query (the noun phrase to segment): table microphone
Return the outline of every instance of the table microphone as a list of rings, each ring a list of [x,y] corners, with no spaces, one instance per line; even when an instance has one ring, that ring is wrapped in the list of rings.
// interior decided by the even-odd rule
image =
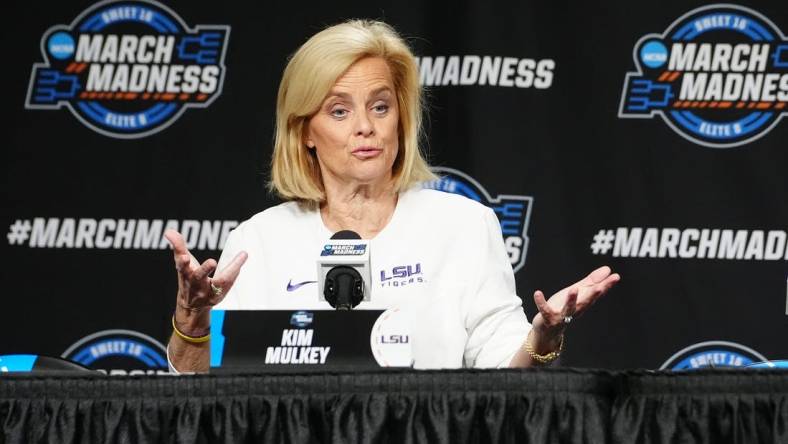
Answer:
[[[325,300],[333,307],[338,310],[350,310],[363,301],[369,301],[371,288],[370,255],[369,242],[361,239],[357,233],[347,230],[336,232],[322,249],[317,262],[321,299]]]

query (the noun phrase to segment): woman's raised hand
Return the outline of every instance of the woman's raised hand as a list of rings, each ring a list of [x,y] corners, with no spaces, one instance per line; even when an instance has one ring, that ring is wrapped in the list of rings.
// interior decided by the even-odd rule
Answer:
[[[178,274],[178,290],[176,306],[176,320],[180,324],[185,324],[187,331],[209,327],[205,325],[195,325],[195,320],[200,324],[207,322],[206,316],[199,316],[207,313],[211,307],[221,302],[232,287],[248,254],[242,250],[224,269],[217,271],[212,277],[211,274],[216,270],[217,262],[213,259],[207,259],[201,265],[189,251],[182,235],[175,230],[169,229],[164,232],[164,236],[170,243],[173,250],[175,266]]]
[[[567,323],[571,322],[572,318],[581,315],[613,286],[621,279],[620,275],[612,272],[609,267],[603,266],[593,271],[587,276],[574,284],[562,289],[547,300],[542,292],[538,290],[534,293],[534,300],[540,313],[534,320],[534,325],[547,330],[562,332]]]

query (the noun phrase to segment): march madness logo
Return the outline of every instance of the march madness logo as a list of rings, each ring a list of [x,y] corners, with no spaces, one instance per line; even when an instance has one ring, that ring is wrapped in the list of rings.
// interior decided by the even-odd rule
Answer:
[[[168,367],[165,346],[155,339],[142,333],[130,330],[117,329],[100,331],[82,338],[64,351],[61,357],[78,363],[89,368],[102,371],[111,375],[168,373]]]
[[[637,70],[626,74],[619,112],[619,118],[652,118],[658,115],[679,135],[699,145],[716,148],[727,148],[743,145],[766,135],[785,115],[788,98],[788,42],[776,25],[758,12],[737,5],[717,4],[702,7],[689,12],[672,23],[663,34],[649,34],[640,38],[634,47],[633,56]]]
[[[172,124],[189,108],[206,108],[220,95],[225,74],[224,59],[230,27],[221,25],[199,25],[192,29],[176,14],[164,5],[147,0],[101,2],[85,10],[69,25],[55,25],[46,31],[40,41],[44,62],[34,64],[25,105],[28,109],[56,110],[65,107],[86,126],[106,136],[129,139],[144,137],[158,132]]]
[[[691,345],[677,352],[669,358],[660,366],[660,370],[692,370],[704,368],[735,367],[743,367],[758,362],[762,362],[767,360],[763,355],[749,347],[737,343],[726,341],[708,341]]]
[[[528,244],[527,228],[529,224],[533,198],[529,196],[513,195],[500,195],[494,198],[474,179],[468,175],[458,170],[445,167],[433,167],[432,171],[441,178],[434,181],[425,182],[424,187],[432,189],[462,195],[481,203],[494,210],[500,222],[505,246],[515,273],[524,266]]]

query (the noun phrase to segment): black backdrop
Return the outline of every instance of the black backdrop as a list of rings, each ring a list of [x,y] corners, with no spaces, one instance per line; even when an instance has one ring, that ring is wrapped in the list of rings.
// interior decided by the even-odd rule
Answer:
[[[3,223],[10,228],[7,242],[2,242],[4,301],[0,329],[0,353],[62,354],[82,338],[109,330],[137,332],[166,344],[176,285],[171,256],[158,242],[89,248],[70,241],[67,219],[129,221],[241,221],[279,201],[264,190],[271,151],[276,88],[287,57],[314,32],[349,17],[383,18],[410,39],[422,64],[445,56],[444,85],[427,85],[429,115],[427,149],[432,164],[456,170],[477,181],[492,198],[502,195],[532,198],[526,225],[527,251],[515,278],[529,318],[537,311],[530,296],[537,287],[550,294],[599,266],[607,263],[624,276],[621,284],[586,316],[573,323],[562,364],[586,367],[641,368],[676,367],[682,357],[698,357],[689,366],[702,365],[704,351],[716,351],[717,364],[787,357],[785,229],[788,214],[786,177],[788,123],[778,123],[759,138],[734,147],[714,148],[686,139],[658,116],[643,119],[619,118],[626,73],[638,71],[632,50],[643,35],[662,33],[683,15],[709,2],[461,2],[450,5],[394,2],[290,3],[265,4],[172,1],[165,4],[188,25],[229,25],[223,86],[209,107],[189,109],[157,133],[132,139],[107,136],[87,127],[65,108],[50,110],[27,107],[33,64],[44,62],[41,39],[53,25],[68,25],[94,4],[87,2],[20,3],[10,6],[2,32],[7,55],[3,78],[9,89],[2,104],[5,127],[4,145]],[[453,85],[447,68],[451,55],[465,61],[471,55],[545,61],[541,86]],[[676,230],[746,230],[746,247],[731,259],[683,257],[649,243],[648,227],[665,237]],[[644,246],[627,255],[623,245],[595,254],[591,247],[597,235],[642,228]],[[779,1],[741,3],[783,30],[788,30],[788,7]],[[58,234],[40,246],[28,238],[17,242],[14,227],[32,226],[58,222]],[[782,240],[782,254],[775,260],[759,259],[758,230]],[[209,240],[193,251],[201,259],[219,254],[218,244]],[[93,363],[104,368],[136,365],[106,360]],[[715,31],[710,38],[726,42],[731,32]],[[669,357],[692,345],[698,345],[667,363]],[[769,72],[786,72],[769,61]]]

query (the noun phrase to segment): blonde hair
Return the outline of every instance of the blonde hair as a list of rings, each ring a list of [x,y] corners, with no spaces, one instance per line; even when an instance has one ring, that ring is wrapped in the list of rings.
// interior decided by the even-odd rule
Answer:
[[[299,201],[306,204],[318,205],[325,200],[325,191],[315,153],[304,145],[304,131],[307,120],[316,113],[335,82],[352,64],[365,57],[379,57],[385,60],[391,72],[399,110],[399,148],[392,170],[395,191],[401,191],[418,182],[435,179],[419,148],[419,139],[422,129],[422,94],[415,57],[405,42],[392,27],[380,21],[362,20],[352,20],[326,28],[313,36],[296,51],[284,70],[277,97],[276,128],[269,188],[284,199]]]

